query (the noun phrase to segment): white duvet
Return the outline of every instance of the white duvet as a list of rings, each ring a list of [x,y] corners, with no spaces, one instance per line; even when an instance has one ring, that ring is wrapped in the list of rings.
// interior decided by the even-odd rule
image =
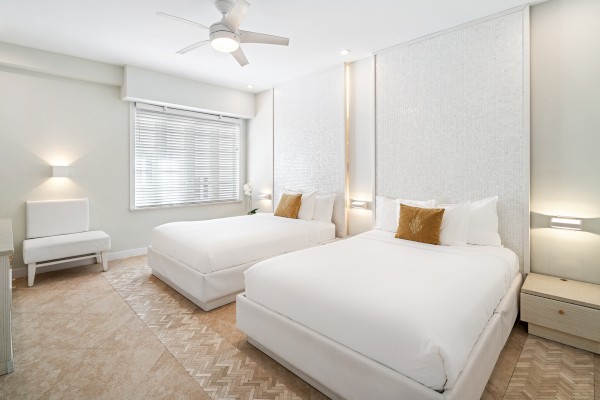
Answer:
[[[149,246],[203,273],[209,273],[248,263],[292,251],[301,249],[334,239],[335,235],[335,225],[331,223],[277,217],[270,214],[258,214],[250,216],[242,216],[200,221],[189,221],[169,223],[153,228]]]
[[[374,230],[346,240],[273,258],[259,263],[245,272],[246,297],[437,391],[452,388],[464,366],[474,345],[518,271],[518,258],[512,251],[501,247],[473,246],[436,246],[395,239],[392,233]]]

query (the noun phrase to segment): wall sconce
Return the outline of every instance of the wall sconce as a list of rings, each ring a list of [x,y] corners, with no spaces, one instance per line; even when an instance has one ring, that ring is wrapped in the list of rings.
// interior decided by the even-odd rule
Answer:
[[[355,209],[369,209],[369,202],[367,201],[357,200],[351,199],[350,202],[350,208]]]
[[[578,231],[582,230],[582,220],[577,218],[569,217],[564,217],[554,216],[550,218],[550,225],[552,228],[561,229],[574,230]]]
[[[258,200],[271,200],[272,198],[271,194],[265,193],[259,193],[257,197]]]
[[[70,167],[66,166],[52,166],[52,177],[69,177],[71,176],[70,171]]]

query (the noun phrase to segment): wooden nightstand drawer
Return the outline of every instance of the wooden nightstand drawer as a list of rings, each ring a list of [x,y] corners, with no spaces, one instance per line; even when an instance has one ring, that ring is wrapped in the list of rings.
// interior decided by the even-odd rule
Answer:
[[[521,319],[524,321],[594,341],[600,341],[600,310],[533,295],[521,293]]]

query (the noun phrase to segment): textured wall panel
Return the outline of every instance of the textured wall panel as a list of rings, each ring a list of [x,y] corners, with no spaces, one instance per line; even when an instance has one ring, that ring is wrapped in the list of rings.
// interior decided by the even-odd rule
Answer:
[[[528,104],[526,83],[528,62],[524,56],[528,49],[525,18],[528,14],[526,10],[484,21],[404,46],[395,47],[378,55],[376,61],[376,127],[376,192],[381,196],[423,199],[435,198],[443,202],[457,202],[463,200],[474,200],[497,194],[500,198],[499,205],[500,233],[504,245],[517,253],[523,264],[523,255],[527,253],[528,236],[524,233],[529,223],[525,216],[527,211],[529,146],[528,129],[523,128],[528,118],[525,109]]]
[[[274,109],[274,205],[277,206],[283,188],[318,190],[324,192],[336,192],[337,196],[334,208],[333,221],[336,225],[337,235],[342,237],[345,233],[345,184],[346,180],[345,155],[344,76],[344,68],[341,66],[334,69],[285,84],[275,88]]]

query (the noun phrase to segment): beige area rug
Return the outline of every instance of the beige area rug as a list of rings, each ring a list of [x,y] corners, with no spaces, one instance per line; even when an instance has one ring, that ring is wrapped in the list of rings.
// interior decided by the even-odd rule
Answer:
[[[523,399],[540,400],[594,400],[594,354],[531,335],[527,339],[510,381],[503,400],[519,400]]]
[[[110,269],[105,275],[106,279],[125,300],[144,323],[149,327],[168,350],[213,399],[300,399],[297,395],[203,322],[194,313],[195,306],[172,289],[165,290],[159,281],[150,274],[150,268],[145,265],[129,268]]]

